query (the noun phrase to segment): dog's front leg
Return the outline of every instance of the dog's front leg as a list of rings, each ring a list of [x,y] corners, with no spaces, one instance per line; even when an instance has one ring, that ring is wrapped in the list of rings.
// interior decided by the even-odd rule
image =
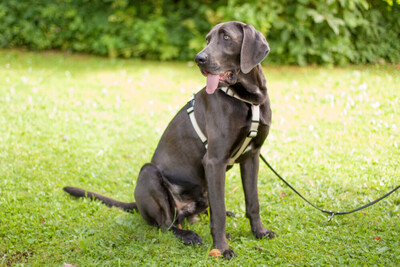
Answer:
[[[258,238],[262,238],[264,237],[268,238],[272,238],[277,234],[265,228],[262,224],[259,212],[259,205],[257,185],[257,181],[259,166],[259,152],[253,156],[247,159],[247,160],[240,164],[242,182],[244,190],[246,207],[246,216],[250,221],[252,233]]]
[[[222,162],[215,158],[210,158],[206,156],[203,160],[203,164],[205,169],[208,191],[208,195],[210,208],[210,212],[211,224],[210,226],[213,239],[213,246],[221,251],[222,255],[227,259],[234,257],[234,252],[230,249],[226,239],[225,231],[226,219],[226,213],[224,193],[225,184],[225,180],[226,162]]]

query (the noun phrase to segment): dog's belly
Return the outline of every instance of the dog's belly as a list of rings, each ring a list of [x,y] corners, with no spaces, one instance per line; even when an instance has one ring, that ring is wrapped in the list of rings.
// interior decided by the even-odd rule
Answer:
[[[165,184],[174,202],[177,213],[178,216],[184,218],[201,213],[208,207],[208,198],[206,188],[200,185],[190,184],[186,182],[181,184],[174,184],[166,178],[163,180],[167,180]]]

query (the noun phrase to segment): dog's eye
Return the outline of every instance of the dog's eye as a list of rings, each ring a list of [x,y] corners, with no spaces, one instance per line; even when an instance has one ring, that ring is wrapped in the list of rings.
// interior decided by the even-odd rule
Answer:
[[[211,40],[207,39],[206,40],[207,45],[211,42],[209,41]]]
[[[226,35],[223,36],[224,40],[229,40],[232,38],[230,36]]]

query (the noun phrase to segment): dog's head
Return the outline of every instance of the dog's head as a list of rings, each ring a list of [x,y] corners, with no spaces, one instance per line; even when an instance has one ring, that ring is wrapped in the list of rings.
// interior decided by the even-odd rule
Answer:
[[[199,67],[203,75],[207,76],[207,84],[206,91],[210,94],[214,93],[218,86],[222,87],[232,85],[238,82],[238,76],[240,72],[246,74],[250,72],[255,67],[266,57],[269,52],[269,46],[264,36],[252,26],[240,22],[233,21],[222,23],[215,26],[206,36],[207,46],[200,52],[196,55],[195,60]]]

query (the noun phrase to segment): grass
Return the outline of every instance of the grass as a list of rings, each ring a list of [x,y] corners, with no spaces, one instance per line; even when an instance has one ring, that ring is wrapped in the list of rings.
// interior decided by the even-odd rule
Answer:
[[[206,83],[196,67],[189,63],[166,63],[131,60],[114,60],[88,56],[3,50],[0,57],[0,265],[61,266],[65,263],[82,266],[188,265],[201,266],[232,265],[236,266],[317,265],[370,265],[393,266],[400,262],[400,196],[398,192],[366,210],[327,221],[327,216],[311,208],[285,186],[264,166],[260,166],[259,187],[262,220],[266,226],[280,235],[272,240],[256,240],[252,235],[246,218],[239,172],[237,166],[227,173],[226,194],[226,207],[238,215],[227,219],[227,232],[231,234],[230,246],[238,255],[230,261],[208,257],[212,242],[209,230],[209,218],[203,215],[197,224],[184,226],[201,234],[205,245],[192,247],[184,245],[167,232],[148,226],[138,214],[128,214],[116,209],[110,209],[96,202],[72,198],[62,191],[62,187],[68,185],[80,186],[125,201],[133,200],[134,185],[140,167],[150,159],[163,130],[176,112],[189,98],[192,92],[200,89]],[[326,67],[292,67],[267,65],[264,70],[268,83],[273,112],[273,123],[270,135],[263,148],[263,153],[274,167],[311,201],[327,209],[348,210],[373,200],[399,184],[400,128],[400,66]]]

